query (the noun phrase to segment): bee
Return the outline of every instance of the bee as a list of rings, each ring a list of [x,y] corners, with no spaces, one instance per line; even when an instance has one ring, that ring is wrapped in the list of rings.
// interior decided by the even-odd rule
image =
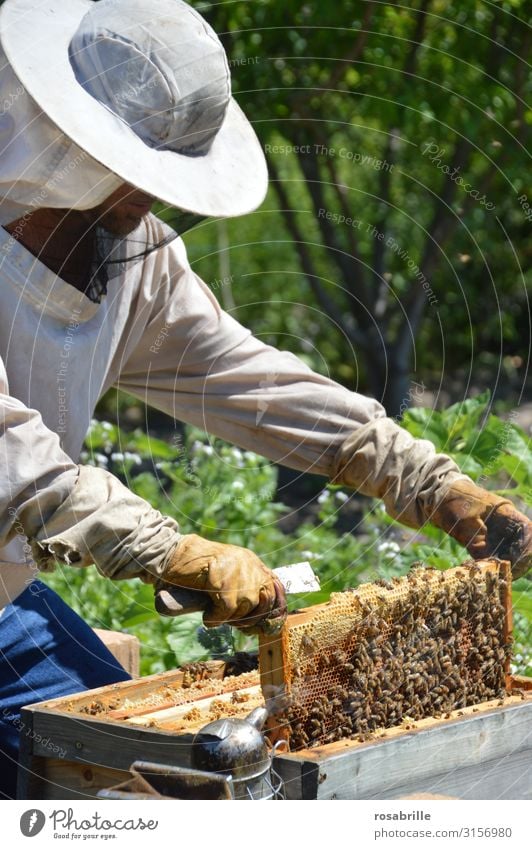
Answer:
[[[183,689],[187,689],[191,687],[194,682],[193,676],[189,670],[185,669],[182,680],[181,685]]]
[[[315,728],[311,730],[310,735],[310,739],[315,741],[327,734],[327,729],[324,727],[318,727],[320,728]]]
[[[301,639],[301,647],[305,652],[310,653],[315,653],[317,647],[314,640],[308,634],[304,634]]]

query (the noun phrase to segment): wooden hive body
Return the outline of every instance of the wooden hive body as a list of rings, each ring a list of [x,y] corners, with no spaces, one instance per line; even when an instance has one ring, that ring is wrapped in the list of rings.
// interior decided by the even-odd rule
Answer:
[[[210,662],[189,670],[178,670],[26,707],[21,715],[23,724],[19,799],[56,799],[91,798],[101,789],[124,781],[134,760],[154,761],[171,766],[190,766],[190,744],[194,733],[205,723],[218,716],[244,716],[263,701],[258,672],[227,678],[224,662]],[[393,798],[413,791],[437,792],[464,798],[529,798],[532,794],[532,750],[526,730],[532,719],[532,680],[509,678],[507,685],[518,689],[511,695],[449,712],[448,716],[407,721],[374,735],[372,740],[342,740],[277,756],[274,766],[285,780],[288,798]],[[261,669],[267,686],[285,684],[282,665]],[[499,573],[504,581],[508,576],[507,565],[492,562],[481,567]],[[507,641],[511,625],[508,612],[500,635]],[[273,651],[280,651],[280,643],[263,643],[261,653]],[[303,623],[308,611],[291,615],[289,623]],[[376,589],[376,596],[391,592],[383,587]],[[508,611],[508,593],[504,599]]]

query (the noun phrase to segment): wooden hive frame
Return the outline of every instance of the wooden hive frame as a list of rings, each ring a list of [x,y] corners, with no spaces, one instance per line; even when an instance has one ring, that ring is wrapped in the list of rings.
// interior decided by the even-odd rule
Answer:
[[[275,769],[284,781],[286,798],[294,800],[337,799],[395,799],[429,793],[451,798],[478,800],[494,799],[523,800],[532,798],[532,742],[530,732],[532,721],[532,679],[513,675],[508,682],[513,694],[502,700],[495,700],[454,712],[447,718],[426,718],[410,725],[389,729],[376,739],[364,743],[344,740],[322,746],[281,755],[275,759]]]
[[[271,740],[296,738],[292,705],[304,716],[306,707],[317,712],[316,705],[336,690],[343,691],[337,682],[346,680],[344,671],[352,653],[360,643],[365,621],[376,611],[382,622],[393,618],[399,609],[407,620],[411,595],[417,593],[428,607],[433,599],[441,598],[443,587],[448,597],[470,586],[489,587],[488,581],[493,578],[492,586],[502,593],[501,602],[502,618],[499,643],[505,647],[504,686],[509,687],[510,657],[509,647],[512,629],[511,570],[508,561],[487,560],[467,563],[443,572],[431,569],[420,569],[392,582],[381,582],[362,585],[352,592],[333,594],[329,602],[290,614],[280,635],[260,638],[259,663],[262,687],[266,702],[273,714],[268,726]],[[466,623],[462,620],[453,625],[461,633],[463,644],[474,645],[474,636]],[[324,723],[323,733],[314,744],[329,742]],[[296,748],[307,747],[308,742],[298,742]],[[349,736],[347,727],[338,737]],[[304,740],[309,736],[302,731]]]

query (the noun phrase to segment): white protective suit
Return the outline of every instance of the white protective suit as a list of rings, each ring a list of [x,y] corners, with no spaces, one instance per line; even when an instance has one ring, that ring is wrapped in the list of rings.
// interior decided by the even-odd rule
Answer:
[[[429,441],[415,440],[386,416],[382,405],[311,371],[296,357],[263,344],[220,308],[212,292],[191,269],[180,238],[132,264],[108,283],[108,295],[98,305],[47,268],[5,230],[0,231],[0,608],[19,594],[40,568],[48,568],[57,560],[81,566],[95,561],[103,575],[121,579],[148,571],[158,575],[179,539],[176,522],[158,513],[104,470],[76,465],[97,400],[115,385],[170,415],[293,468],[317,473],[383,498],[390,514],[413,526],[421,526],[451,482],[463,476],[448,457],[437,455]],[[121,181],[73,145],[39,110],[1,58],[0,85],[4,98],[0,115],[0,225],[10,223],[35,207],[92,208],[115,190]],[[151,214],[132,236],[150,243],[159,241],[168,230]]]

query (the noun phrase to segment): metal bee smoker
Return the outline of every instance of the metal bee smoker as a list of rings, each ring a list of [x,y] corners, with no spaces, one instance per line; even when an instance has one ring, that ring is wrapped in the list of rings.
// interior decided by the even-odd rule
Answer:
[[[194,769],[230,777],[234,798],[241,800],[260,800],[283,799],[284,795],[282,781],[272,768],[272,758],[279,744],[272,749],[268,748],[262,730],[268,715],[267,708],[258,707],[244,719],[224,718],[213,721],[202,728],[195,736],[192,742],[191,764]]]

